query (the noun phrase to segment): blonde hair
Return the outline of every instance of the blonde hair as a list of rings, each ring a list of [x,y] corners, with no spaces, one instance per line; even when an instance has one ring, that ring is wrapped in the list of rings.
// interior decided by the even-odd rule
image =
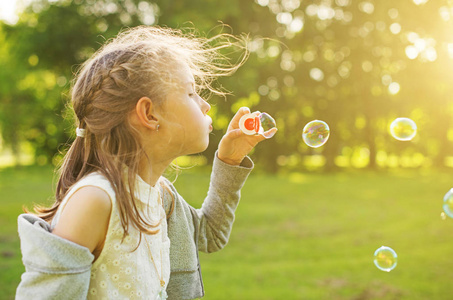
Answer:
[[[35,210],[39,216],[48,221],[52,219],[69,189],[80,179],[91,172],[98,171],[108,179],[115,190],[122,224],[126,235],[131,224],[144,233],[156,233],[151,228],[155,228],[156,224],[149,224],[142,216],[134,201],[135,179],[137,175],[140,158],[146,157],[138,132],[128,121],[128,113],[134,109],[138,100],[145,96],[150,98],[157,106],[161,105],[169,88],[177,84],[172,75],[177,72],[177,68],[168,65],[177,66],[187,63],[194,76],[197,90],[206,90],[219,96],[226,93],[212,86],[213,81],[218,77],[231,75],[244,63],[248,56],[244,37],[237,37],[227,34],[219,34],[212,38],[197,37],[193,32],[184,34],[181,30],[158,27],[140,26],[123,31],[115,38],[109,41],[81,66],[74,80],[71,103],[75,114],[78,127],[86,130],[86,137],[77,137],[66,154],[59,170],[59,178],[56,190],[55,202],[51,208],[36,206]],[[241,49],[241,54],[238,62],[232,63],[221,52],[227,49]],[[126,165],[128,175],[124,176]]]

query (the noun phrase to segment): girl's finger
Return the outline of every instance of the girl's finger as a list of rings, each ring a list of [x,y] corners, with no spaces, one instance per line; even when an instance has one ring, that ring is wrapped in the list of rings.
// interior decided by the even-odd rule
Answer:
[[[246,114],[250,113],[250,109],[247,107],[241,107],[234,116],[231,121],[228,127],[230,129],[234,129],[239,128],[239,121],[242,116]]]
[[[244,135],[244,133],[239,129],[235,129],[228,131],[225,135],[225,137],[230,139],[232,140],[240,137]]]
[[[253,140],[255,144],[255,145],[264,140],[272,138],[278,130],[278,129],[274,127],[274,128],[271,129],[267,131],[262,134],[257,135],[253,136]]]
[[[262,134],[266,139],[270,139],[271,138],[275,135],[278,130],[276,127],[274,127],[267,131]]]

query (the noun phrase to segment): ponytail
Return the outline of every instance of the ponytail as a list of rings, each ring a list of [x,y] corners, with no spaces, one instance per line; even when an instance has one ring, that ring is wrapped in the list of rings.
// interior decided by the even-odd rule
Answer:
[[[88,173],[92,170],[87,170],[88,168],[92,169],[92,167],[88,166],[87,150],[83,143],[88,139],[77,136],[65,156],[58,171],[58,175],[59,179],[57,183],[56,190],[55,201],[53,205],[49,208],[37,204],[33,209],[35,214],[39,217],[48,222],[52,220],[69,188],[84,176],[83,175]],[[26,213],[31,213],[26,207],[23,208]]]

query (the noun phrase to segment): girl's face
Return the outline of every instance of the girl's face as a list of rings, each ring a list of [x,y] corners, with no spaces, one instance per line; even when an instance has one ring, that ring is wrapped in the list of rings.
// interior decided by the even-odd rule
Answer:
[[[195,83],[193,75],[188,66],[186,65],[175,69],[175,75],[178,87],[170,91],[167,96],[164,106],[165,113],[162,126],[162,130],[168,131],[167,137],[169,146],[175,151],[176,155],[184,155],[198,153],[203,151],[207,148],[209,141],[209,134],[212,130],[212,120],[207,114],[210,109],[210,105],[195,92]]]

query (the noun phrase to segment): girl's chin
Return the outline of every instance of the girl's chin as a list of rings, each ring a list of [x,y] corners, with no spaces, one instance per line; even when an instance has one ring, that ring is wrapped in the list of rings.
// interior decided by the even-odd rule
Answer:
[[[194,149],[188,153],[183,154],[181,155],[186,155],[197,154],[205,151],[208,147],[209,143],[209,139],[207,139],[205,143],[201,144],[201,142],[198,148],[197,146],[196,149]]]
[[[201,150],[196,153],[199,153],[204,152],[208,147],[209,143],[209,139],[204,146],[200,149]]]

